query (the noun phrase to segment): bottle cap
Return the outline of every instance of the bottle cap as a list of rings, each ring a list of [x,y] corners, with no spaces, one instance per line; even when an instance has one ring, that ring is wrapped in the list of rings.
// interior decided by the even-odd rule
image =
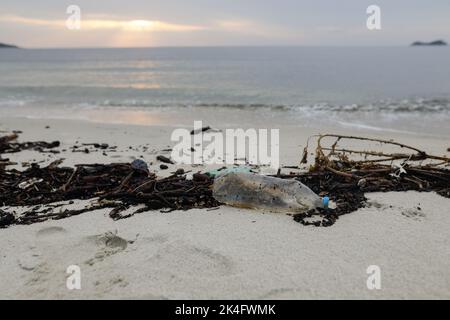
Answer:
[[[322,201],[324,208],[328,208],[329,202],[329,198],[330,197],[326,196],[322,198]]]

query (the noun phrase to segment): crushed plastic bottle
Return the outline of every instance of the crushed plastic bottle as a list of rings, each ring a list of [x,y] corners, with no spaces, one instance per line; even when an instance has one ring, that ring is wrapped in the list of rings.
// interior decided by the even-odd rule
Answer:
[[[213,195],[215,199],[228,205],[244,208],[261,209],[272,212],[281,212],[285,213],[304,212],[315,208],[324,206],[321,198],[310,189],[299,181],[291,179],[284,179],[243,172],[236,173],[233,172],[217,177],[213,184]]]

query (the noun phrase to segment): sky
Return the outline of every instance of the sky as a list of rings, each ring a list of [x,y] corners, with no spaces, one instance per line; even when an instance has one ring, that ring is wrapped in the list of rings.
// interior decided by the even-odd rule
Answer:
[[[347,46],[374,46],[407,45],[416,40],[428,41],[439,39],[450,41],[450,0],[341,0],[337,1],[313,0],[95,0],[42,0],[38,1],[10,0],[0,0],[0,42],[15,44],[25,48],[96,47],[142,47],[165,46]],[[365,10],[372,4],[380,7],[381,30],[369,30],[366,25],[368,15]],[[77,5],[81,11],[80,29],[69,29],[66,24],[70,15],[66,9],[71,5]]]

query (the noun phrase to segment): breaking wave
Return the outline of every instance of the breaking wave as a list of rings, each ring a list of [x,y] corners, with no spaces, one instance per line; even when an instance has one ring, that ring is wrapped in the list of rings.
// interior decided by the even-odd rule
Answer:
[[[134,108],[156,108],[160,109],[169,108],[222,108],[227,109],[258,110],[267,109],[268,111],[315,112],[352,113],[363,112],[368,113],[372,112],[395,113],[450,113],[450,99],[442,98],[425,99],[423,98],[398,100],[383,100],[372,103],[360,104],[339,104],[325,103],[303,104],[281,104],[243,103],[209,103],[203,102],[187,103],[169,102],[161,103],[150,100],[140,99],[129,99],[107,100],[80,102],[78,101],[68,102],[53,101],[44,98],[28,97],[17,97],[12,96],[0,98],[0,107],[17,107],[26,106],[33,107],[33,105],[44,106],[54,106],[88,108],[106,108],[110,107],[125,108],[129,107]]]
[[[306,104],[291,105],[287,104],[261,104],[257,103],[253,104],[229,103],[206,103],[184,104],[175,103],[157,104],[151,101],[143,100],[131,100],[113,101],[107,100],[93,104],[89,103],[83,104],[84,106],[115,107],[155,107],[162,108],[166,107],[193,108],[222,108],[245,109],[266,109],[284,111],[313,111],[336,112],[344,112],[348,113],[355,112],[377,112],[400,113],[408,113],[412,112],[419,113],[430,113],[450,112],[450,100],[443,98],[435,99],[424,99],[402,100],[398,101],[392,100],[383,100],[375,103],[363,104],[342,104],[344,105],[326,103]]]

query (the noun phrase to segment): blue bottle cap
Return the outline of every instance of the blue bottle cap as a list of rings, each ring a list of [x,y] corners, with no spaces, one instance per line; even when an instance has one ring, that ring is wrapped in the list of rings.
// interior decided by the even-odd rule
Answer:
[[[329,202],[329,198],[330,197],[326,196],[322,198],[322,201],[324,208],[328,208]]]

